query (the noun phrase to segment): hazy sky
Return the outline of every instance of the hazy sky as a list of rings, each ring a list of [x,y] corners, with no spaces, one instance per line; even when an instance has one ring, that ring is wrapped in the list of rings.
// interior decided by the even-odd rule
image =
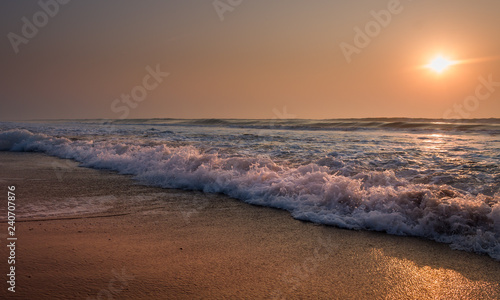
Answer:
[[[304,118],[395,117],[500,117],[500,1],[496,0],[400,0],[317,1],[295,0],[204,0],[84,1],[43,0],[39,1],[2,1],[0,5],[1,43],[0,120],[43,118],[270,118],[286,116]],[[439,55],[458,62],[439,74],[423,66]]]

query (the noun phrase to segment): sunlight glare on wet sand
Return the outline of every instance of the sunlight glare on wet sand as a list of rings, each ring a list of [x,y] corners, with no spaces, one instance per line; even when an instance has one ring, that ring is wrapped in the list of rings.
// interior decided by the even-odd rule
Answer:
[[[488,299],[498,299],[500,296],[500,286],[494,283],[483,281],[476,281],[466,278],[465,276],[454,270],[443,268],[436,269],[429,266],[419,266],[410,260],[397,258],[386,255],[381,249],[373,249],[371,255],[383,271],[386,280],[387,292],[385,299]]]

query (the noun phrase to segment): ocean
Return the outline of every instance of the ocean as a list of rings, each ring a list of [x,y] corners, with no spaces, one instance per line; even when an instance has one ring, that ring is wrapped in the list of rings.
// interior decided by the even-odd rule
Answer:
[[[287,211],[296,219],[354,230],[373,230],[395,235],[415,236],[449,244],[451,248],[484,254],[500,261],[500,119],[447,120],[437,119],[372,118],[364,119],[303,120],[183,119],[66,120],[11,122],[0,122],[0,151],[37,152],[77,161],[84,167],[111,170],[130,175],[140,184],[171,188],[224,194],[251,204],[279,208]]]

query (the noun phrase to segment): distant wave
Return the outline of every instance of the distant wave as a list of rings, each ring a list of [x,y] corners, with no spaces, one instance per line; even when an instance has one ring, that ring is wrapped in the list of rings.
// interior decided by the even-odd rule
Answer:
[[[91,124],[109,124],[132,125],[171,125],[227,127],[240,128],[307,130],[400,130],[423,131],[472,132],[487,132],[491,134],[500,134],[500,119],[496,118],[486,119],[444,119],[400,118],[363,118],[361,119],[329,119],[321,120],[299,119],[141,119],[97,120],[93,119],[85,120],[53,120],[52,122],[74,121]]]
[[[195,190],[212,193],[222,193],[252,204],[279,208],[289,211],[294,218],[345,228],[376,230],[398,235],[418,236],[450,244],[452,248],[487,254],[500,261],[500,200],[498,196],[472,195],[455,189],[447,185],[425,184],[415,184],[396,176],[393,171],[365,171],[349,177],[338,175],[329,168],[313,162],[296,167],[276,163],[269,158],[238,155],[224,155],[212,150],[205,151],[191,146],[169,147],[165,145],[146,145],[109,139],[97,141],[89,140],[71,140],[66,138],[33,133],[26,130],[16,129],[0,132],[0,151],[33,151],[76,160],[86,167],[115,170],[123,174],[130,174],[145,184],[162,187]],[[400,125],[400,121],[391,121]]]

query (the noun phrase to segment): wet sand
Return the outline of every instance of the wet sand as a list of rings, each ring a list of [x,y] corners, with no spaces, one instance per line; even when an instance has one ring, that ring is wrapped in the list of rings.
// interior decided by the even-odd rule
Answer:
[[[78,163],[33,153],[0,153],[0,183],[5,195],[0,208],[0,236],[4,246],[0,247],[0,265],[3,273],[8,273],[6,202],[7,186],[16,185],[16,237],[16,293],[8,292],[5,274],[0,293],[0,299],[278,299],[284,298],[327,299],[500,299],[500,263],[486,256],[452,250],[446,245],[417,238],[392,236],[383,233],[346,230],[294,220],[287,211],[254,206],[223,196],[142,186],[128,176],[78,167]]]

